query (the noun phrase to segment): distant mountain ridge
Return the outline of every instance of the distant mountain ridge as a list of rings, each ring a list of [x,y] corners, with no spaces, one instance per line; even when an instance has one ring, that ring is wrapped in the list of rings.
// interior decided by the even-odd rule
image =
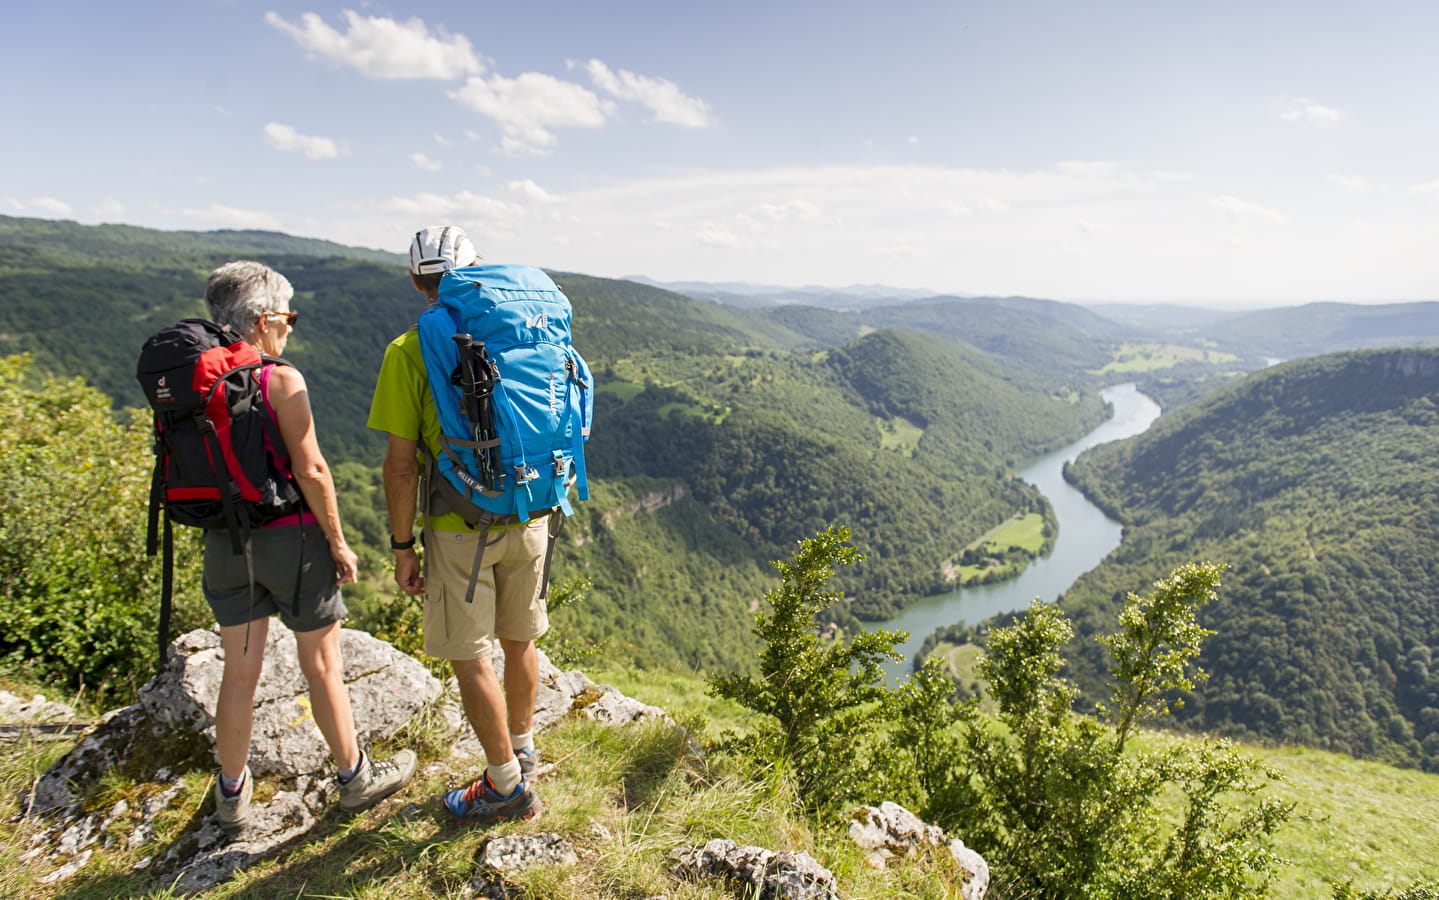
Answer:
[[[744,282],[711,282],[695,281],[661,282],[635,274],[624,279],[685,294],[694,298],[743,308],[790,305],[803,305],[834,309],[860,309],[934,296],[940,292],[923,289],[902,288],[875,284],[836,287],[809,285],[795,287]]]
[[[0,215],[0,247],[45,249],[59,245],[66,249],[82,251],[90,261],[117,260],[158,253],[219,254],[234,256],[245,254],[271,255],[276,254],[355,259],[406,266],[408,259],[402,254],[349,246],[322,239],[296,237],[278,232],[254,230],[169,231],[122,224],[83,225],[73,221],[15,217]]]

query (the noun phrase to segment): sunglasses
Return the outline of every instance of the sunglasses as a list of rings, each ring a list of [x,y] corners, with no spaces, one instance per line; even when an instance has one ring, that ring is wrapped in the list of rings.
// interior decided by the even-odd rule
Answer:
[[[293,328],[298,318],[298,312],[292,311],[288,312],[270,312],[266,314],[269,317],[283,318],[289,326]]]

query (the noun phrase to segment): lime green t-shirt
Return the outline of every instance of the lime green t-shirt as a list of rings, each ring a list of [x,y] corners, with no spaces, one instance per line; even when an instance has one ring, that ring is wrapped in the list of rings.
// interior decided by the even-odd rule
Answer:
[[[388,345],[376,383],[367,425],[371,428],[409,440],[421,440],[432,454],[437,454],[441,445],[441,428],[423,360],[417,328],[411,328]],[[449,532],[473,532],[457,513],[447,512],[433,517],[430,526],[433,530]],[[417,530],[424,526],[421,518],[414,524]],[[419,460],[422,472],[425,464],[422,453]],[[422,517],[425,509],[422,502],[419,508]]]

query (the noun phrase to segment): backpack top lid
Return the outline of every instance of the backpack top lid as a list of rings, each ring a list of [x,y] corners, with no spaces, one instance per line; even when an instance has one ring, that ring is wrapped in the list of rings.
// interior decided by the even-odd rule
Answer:
[[[211,388],[218,380],[238,369],[259,367],[263,362],[262,353],[231,328],[203,319],[187,319],[163,329],[147,340],[141,351],[137,364],[136,376],[155,412],[182,411],[194,409],[212,400]]]
[[[478,282],[485,287],[507,291],[559,291],[558,287],[544,270],[534,266],[507,264],[482,264],[451,269],[442,277],[439,288],[442,299],[448,293],[473,290],[472,283]]]

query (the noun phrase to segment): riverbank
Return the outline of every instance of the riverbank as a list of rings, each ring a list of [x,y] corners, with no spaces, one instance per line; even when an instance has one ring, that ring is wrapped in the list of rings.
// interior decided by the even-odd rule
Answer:
[[[885,666],[891,678],[902,679],[910,670],[909,660],[927,637],[937,629],[960,622],[977,623],[995,615],[1025,608],[1036,598],[1054,599],[1120,544],[1122,529],[1063,478],[1063,465],[1090,447],[1140,434],[1161,414],[1159,406],[1130,383],[1105,388],[1101,395],[1112,405],[1112,416],[1078,441],[1029,462],[1017,475],[1034,486],[1046,497],[1053,512],[1056,533],[1051,550],[1027,564],[1019,575],[1000,582],[967,587],[926,598],[910,606],[889,621],[867,627],[906,631],[910,637],[896,648],[905,660]]]

